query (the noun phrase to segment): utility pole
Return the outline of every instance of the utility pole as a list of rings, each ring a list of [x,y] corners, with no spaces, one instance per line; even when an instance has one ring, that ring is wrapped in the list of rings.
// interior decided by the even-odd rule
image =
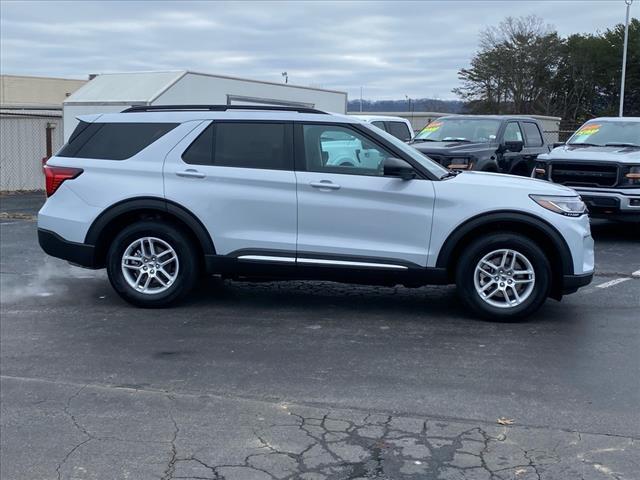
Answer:
[[[364,111],[363,110],[363,88],[361,85],[360,90],[360,112]]]
[[[627,57],[628,37],[629,21],[630,13],[630,7],[633,1],[634,0],[625,0],[626,8],[626,18],[625,23],[624,44],[623,49],[622,70],[621,87],[620,94],[619,117],[623,117],[624,105],[625,84],[626,70]]]

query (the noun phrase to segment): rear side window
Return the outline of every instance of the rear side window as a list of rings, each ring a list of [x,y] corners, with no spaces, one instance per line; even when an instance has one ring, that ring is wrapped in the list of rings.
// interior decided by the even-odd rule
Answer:
[[[283,123],[217,122],[209,126],[190,146],[183,154],[182,159],[189,164],[280,170],[293,170],[293,145],[291,125]]]
[[[81,122],[75,129],[68,142],[56,156],[116,160],[122,160],[132,157],[167,133],[178,125],[177,123],[91,123]]]
[[[526,142],[528,146],[543,146],[543,141],[538,126],[534,123],[530,122],[523,122],[523,125]]]
[[[407,125],[403,122],[397,122],[393,121],[391,122],[387,122],[387,128],[388,132],[400,140],[407,141],[411,139],[411,133]]]

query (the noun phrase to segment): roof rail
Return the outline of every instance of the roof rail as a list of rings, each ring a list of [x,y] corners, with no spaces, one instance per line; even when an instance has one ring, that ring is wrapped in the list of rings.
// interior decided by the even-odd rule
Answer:
[[[143,105],[129,107],[120,113],[146,112],[153,111],[217,111],[240,110],[254,110],[277,111],[291,111],[300,113],[327,114],[326,112],[311,108],[306,107],[286,106],[273,106],[251,105],[151,105],[147,106]]]

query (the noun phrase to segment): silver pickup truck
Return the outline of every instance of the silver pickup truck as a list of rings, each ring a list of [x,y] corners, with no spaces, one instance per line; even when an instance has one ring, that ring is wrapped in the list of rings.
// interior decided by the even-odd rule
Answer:
[[[589,209],[590,216],[618,220],[640,222],[640,117],[604,117],[590,120],[578,129],[565,144],[554,148],[551,152],[538,156],[536,166],[532,173],[533,178],[543,179],[571,187],[579,193]]]

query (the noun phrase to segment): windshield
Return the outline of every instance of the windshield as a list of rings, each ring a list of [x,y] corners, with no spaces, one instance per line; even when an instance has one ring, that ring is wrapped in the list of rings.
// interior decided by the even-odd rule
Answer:
[[[581,144],[601,146],[605,146],[609,144],[618,145],[627,145],[640,146],[640,122],[624,121],[603,121],[595,120],[586,123],[579,129],[574,134],[567,143],[571,145]]]
[[[449,170],[421,154],[419,151],[405,143],[389,133],[367,123],[363,122],[361,125],[366,128],[373,131],[377,135],[381,136],[394,145],[398,149],[404,152],[438,178],[440,178],[449,173]]]
[[[416,135],[415,140],[430,141],[445,141],[462,140],[472,142],[487,142],[494,141],[497,137],[498,130],[500,125],[500,120],[488,119],[466,118],[439,118],[429,123]]]

